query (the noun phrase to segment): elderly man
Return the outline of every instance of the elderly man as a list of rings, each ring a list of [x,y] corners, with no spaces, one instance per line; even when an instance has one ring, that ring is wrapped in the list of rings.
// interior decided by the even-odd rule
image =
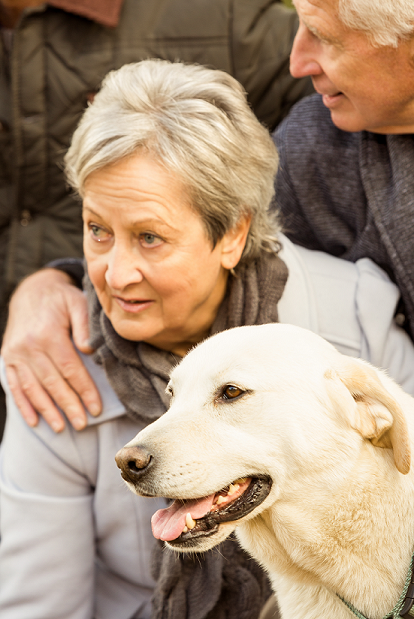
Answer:
[[[399,286],[404,304],[397,318],[414,338],[414,220],[412,215],[414,202],[414,50],[414,3],[410,0],[372,0],[368,3],[357,0],[295,0],[300,23],[291,55],[291,74],[297,77],[311,76],[317,94],[298,104],[276,133],[275,138],[280,154],[280,163],[277,181],[277,202],[283,213],[286,231],[294,241],[309,248],[322,250],[353,261],[363,256],[371,258],[384,269]]]
[[[412,219],[409,215],[414,198],[412,168],[414,161],[414,145],[411,133],[414,125],[414,5],[411,0],[372,0],[369,6],[356,0],[319,0],[296,0],[301,24],[294,43],[291,59],[291,72],[297,77],[310,75],[318,93],[298,104],[281,126],[275,136],[281,159],[276,189],[278,206],[284,212],[286,233],[298,243],[352,260],[365,256],[370,257],[386,270],[400,287],[412,338],[414,334],[414,297]],[[76,427],[83,428],[86,421],[81,399],[91,411],[99,412],[100,403],[98,393],[72,348],[69,337],[70,331],[80,350],[87,350],[86,308],[82,294],[70,281],[68,275],[55,270],[46,270],[27,279],[12,299],[9,325],[2,350],[11,390],[27,421],[34,426],[38,410],[57,431],[63,429],[63,420],[52,400],[59,404]],[[402,322],[405,316],[401,313],[397,318]]]

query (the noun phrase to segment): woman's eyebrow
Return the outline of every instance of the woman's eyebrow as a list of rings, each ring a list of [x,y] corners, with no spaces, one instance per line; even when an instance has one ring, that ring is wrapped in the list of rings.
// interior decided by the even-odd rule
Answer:
[[[83,204],[82,209],[82,213],[86,211],[87,211],[93,215],[97,217],[101,217],[102,216],[98,214],[100,213],[95,212],[92,208],[88,206],[84,203]]]
[[[175,230],[176,228],[172,225],[168,223],[163,220],[156,218],[137,218],[130,221],[132,227],[152,226],[156,226],[158,229],[163,228],[169,230]]]

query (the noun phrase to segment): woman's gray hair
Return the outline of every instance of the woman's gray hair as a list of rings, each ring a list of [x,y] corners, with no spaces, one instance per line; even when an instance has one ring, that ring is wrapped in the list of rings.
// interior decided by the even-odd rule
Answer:
[[[73,188],[82,196],[86,179],[93,172],[141,151],[153,158],[182,182],[192,206],[200,215],[213,246],[228,231],[235,227],[243,215],[251,215],[251,224],[242,259],[246,261],[257,258],[261,250],[276,251],[279,247],[277,238],[278,228],[277,218],[270,206],[274,191],[274,182],[278,161],[277,151],[267,129],[261,125],[247,104],[245,93],[239,83],[227,73],[199,66],[158,60],[148,60],[130,64],[108,74],[103,83],[102,88],[82,118],[65,159],[67,177]]]
[[[341,21],[347,26],[353,29],[365,31],[376,46],[387,46],[398,47],[399,42],[412,36],[414,29],[414,0],[338,0],[338,14]]]

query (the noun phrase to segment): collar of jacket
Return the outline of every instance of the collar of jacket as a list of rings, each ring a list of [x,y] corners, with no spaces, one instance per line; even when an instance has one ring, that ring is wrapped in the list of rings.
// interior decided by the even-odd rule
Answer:
[[[405,584],[402,594],[394,607],[383,619],[409,619],[410,617],[414,617],[414,553],[412,557]],[[338,596],[342,601],[358,619],[367,619],[364,615],[357,610],[352,604],[348,602],[338,595]]]
[[[124,0],[48,0],[47,4],[74,14],[93,20],[106,27],[116,27],[118,24],[121,10]]]

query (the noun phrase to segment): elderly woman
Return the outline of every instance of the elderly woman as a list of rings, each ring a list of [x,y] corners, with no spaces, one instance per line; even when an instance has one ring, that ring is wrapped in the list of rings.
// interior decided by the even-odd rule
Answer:
[[[170,370],[185,353],[208,335],[237,325],[284,321],[306,327],[323,335],[344,353],[363,357],[390,370],[390,374],[414,394],[414,350],[409,338],[392,319],[400,294],[384,273],[367,259],[354,264],[295,246],[282,235],[270,210],[278,155],[270,137],[249,109],[240,85],[227,74],[198,67],[147,60],[110,74],[78,127],[66,159],[68,178],[83,200],[84,244],[87,273],[84,283],[89,309],[93,358],[83,357],[103,399],[101,416],[87,416],[87,428],[78,433],[68,424],[64,431],[56,435],[42,418],[35,429],[25,423],[7,386],[9,412],[2,449],[1,475],[0,617],[125,619],[150,616],[150,600],[154,585],[149,568],[152,541],[149,522],[160,501],[133,496],[123,486],[113,458],[119,448],[169,406],[165,388]],[[208,617],[257,617],[258,609],[236,579],[235,592],[229,585],[222,607],[210,597],[200,598],[201,583],[220,597],[216,571],[208,571],[197,581],[197,562],[178,573],[166,554],[167,568],[157,570],[165,589],[178,589],[182,610],[170,616],[187,617],[202,605]],[[33,276],[42,297],[50,271]],[[161,596],[155,597],[155,616],[164,616],[162,604],[172,605]],[[49,340],[59,337],[57,322],[49,322]]]

